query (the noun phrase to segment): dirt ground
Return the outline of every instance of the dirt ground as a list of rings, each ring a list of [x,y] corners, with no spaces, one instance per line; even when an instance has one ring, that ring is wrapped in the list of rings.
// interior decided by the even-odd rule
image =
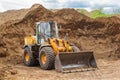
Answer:
[[[86,80],[119,80],[120,78],[119,74],[120,74],[120,22],[120,18],[115,16],[107,18],[102,18],[92,19],[87,16],[84,15],[73,9],[63,9],[53,12],[45,8],[42,5],[36,4],[29,9],[24,9],[13,11],[14,10],[1,13],[0,14],[0,21],[1,19],[0,26],[0,80],[70,80],[81,80],[79,79]],[[89,71],[78,72],[68,73],[59,73],[54,70],[47,71],[40,69],[39,65],[34,67],[28,67],[24,66],[22,59],[24,41],[24,37],[29,35],[33,35],[35,32],[35,22],[39,22],[37,21],[54,21],[58,22],[58,26],[62,26],[62,28],[60,32],[60,38],[63,38],[67,32],[69,34],[68,41],[73,43],[79,47],[81,51],[90,50],[94,51],[94,53],[97,63],[98,67],[99,68],[94,71],[93,70]]]
[[[85,80],[119,80],[120,78],[119,73],[120,75],[120,60],[111,60],[97,59],[98,69],[94,70],[78,72],[66,73],[61,73],[57,72],[54,70],[47,71],[40,69],[39,65],[34,67],[29,67],[23,65],[25,64],[21,63],[15,64],[14,65],[9,63],[7,65],[4,63],[5,64],[0,64],[0,80],[82,80],[80,79]]]

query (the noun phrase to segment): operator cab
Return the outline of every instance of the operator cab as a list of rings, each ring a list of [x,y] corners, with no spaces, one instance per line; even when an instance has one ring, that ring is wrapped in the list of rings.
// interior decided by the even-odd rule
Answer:
[[[37,22],[36,25],[36,31],[37,43],[40,44],[44,43],[47,39],[48,41],[48,38],[58,38],[58,30],[57,23],[55,22]]]

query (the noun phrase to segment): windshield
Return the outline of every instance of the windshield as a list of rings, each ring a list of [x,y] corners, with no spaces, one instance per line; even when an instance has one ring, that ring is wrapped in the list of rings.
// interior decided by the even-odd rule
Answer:
[[[57,36],[56,35],[55,28],[56,30],[55,25],[54,23],[50,23],[46,22],[47,23],[41,23],[39,26],[39,32],[47,38],[51,38],[50,37],[52,38]]]
[[[45,42],[48,38],[58,38],[58,32],[57,23],[49,22],[42,22],[37,24],[37,30],[36,28],[37,32],[36,30],[37,38],[37,42],[40,43],[41,43],[41,42],[44,38]]]

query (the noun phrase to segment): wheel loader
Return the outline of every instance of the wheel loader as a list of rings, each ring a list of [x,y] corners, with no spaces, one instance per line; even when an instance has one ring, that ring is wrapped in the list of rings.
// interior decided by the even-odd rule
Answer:
[[[54,69],[54,67],[57,71],[62,72],[82,70],[86,70],[93,69],[97,68],[97,65],[92,51],[80,51],[80,49],[74,45],[70,43],[65,39],[60,39],[58,33],[59,30],[58,29],[57,22],[49,21],[47,22],[37,22],[36,25],[36,31],[35,35],[31,36],[26,36],[25,39],[24,51],[23,58],[24,64],[28,66],[34,66],[38,64],[40,64],[41,69],[48,70]]]

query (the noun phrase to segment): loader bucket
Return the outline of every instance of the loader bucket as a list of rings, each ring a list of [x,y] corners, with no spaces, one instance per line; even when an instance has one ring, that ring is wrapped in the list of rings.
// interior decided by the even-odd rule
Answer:
[[[81,71],[93,69],[97,68],[97,65],[92,51],[83,51],[79,52],[62,52],[57,55],[56,54],[55,65],[55,69],[60,72],[66,72],[77,71]]]

